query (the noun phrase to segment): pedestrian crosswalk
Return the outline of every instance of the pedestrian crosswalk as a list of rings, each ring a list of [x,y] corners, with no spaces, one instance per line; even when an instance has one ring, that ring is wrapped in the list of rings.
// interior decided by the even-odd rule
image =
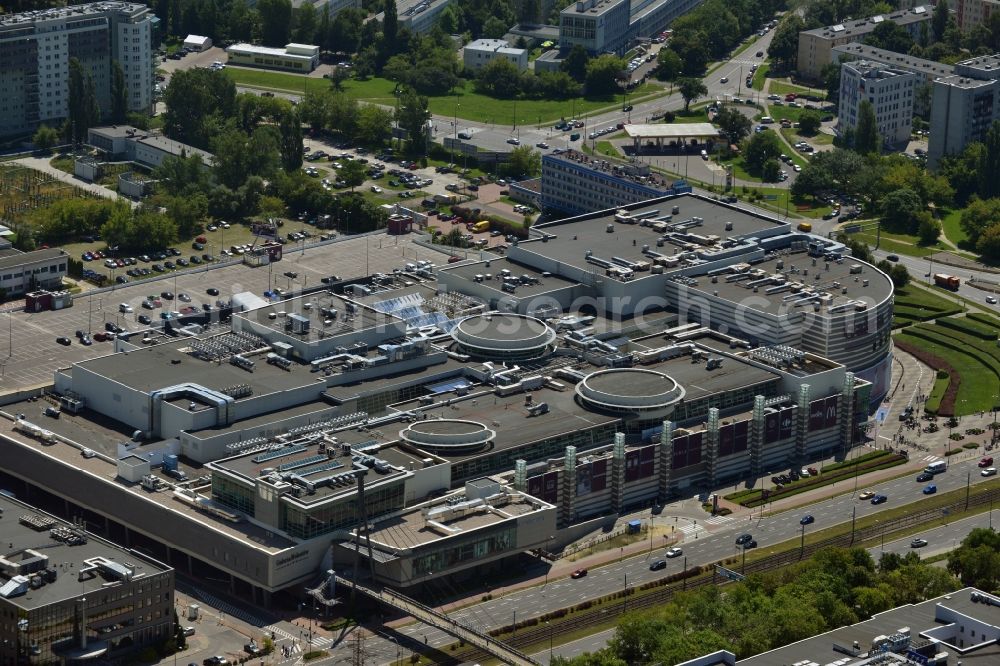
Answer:
[[[928,456],[924,456],[921,460],[929,463],[937,461],[943,459],[939,456],[933,455],[926,455]]]
[[[677,530],[686,535],[691,536],[706,531],[702,525],[694,524],[689,524],[685,525],[681,525]]]
[[[724,516],[720,515],[709,518],[704,521],[705,523],[715,525],[721,525],[730,522],[734,520],[731,516]]]

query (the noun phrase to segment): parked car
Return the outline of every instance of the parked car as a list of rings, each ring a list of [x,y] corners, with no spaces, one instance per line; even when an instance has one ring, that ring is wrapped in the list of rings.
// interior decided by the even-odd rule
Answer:
[[[69,338],[64,336],[61,336],[56,338],[57,343],[64,346],[68,346],[72,344],[72,342]]]

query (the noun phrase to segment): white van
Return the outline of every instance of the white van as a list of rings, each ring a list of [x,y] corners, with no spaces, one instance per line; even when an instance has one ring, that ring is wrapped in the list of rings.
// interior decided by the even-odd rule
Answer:
[[[937,461],[931,463],[925,468],[924,472],[931,474],[936,474],[945,472],[947,468],[947,462],[943,460]]]

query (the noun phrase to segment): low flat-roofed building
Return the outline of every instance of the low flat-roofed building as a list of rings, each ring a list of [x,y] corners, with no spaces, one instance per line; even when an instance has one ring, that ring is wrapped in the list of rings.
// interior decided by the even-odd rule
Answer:
[[[0,662],[21,663],[28,651],[34,663],[108,663],[167,640],[173,635],[174,574],[171,568],[150,557],[105,541],[75,524],[70,524],[5,494],[0,496],[0,542],[7,544],[0,552],[0,615],[19,620],[0,623]]]
[[[810,637],[779,648],[734,662],[740,666],[779,666],[798,663],[842,663],[846,657],[852,666],[874,666],[888,663],[906,665],[937,663],[989,664],[1000,662],[1000,598],[967,586],[955,592],[914,604],[907,604],[878,613],[867,620]]]
[[[348,540],[340,542],[334,549],[334,560],[346,564],[354,562],[355,548],[365,560],[370,558],[376,581],[399,588],[406,588],[423,583],[431,576],[448,569],[457,578],[481,577],[485,571],[502,565],[503,561],[524,551],[545,547],[556,530],[557,508],[552,505],[488,478],[467,481],[463,490],[399,511],[375,521],[371,530],[360,535],[355,531]]]
[[[228,62],[232,65],[282,70],[307,73],[313,71],[319,64],[320,46],[293,43],[289,43],[283,48],[278,48],[240,43],[227,47]]]
[[[0,288],[8,297],[20,295],[36,289],[59,289],[62,285],[62,280],[67,274],[67,263],[68,255],[64,250],[57,248],[50,248],[25,252],[13,251],[0,257]]]
[[[466,69],[477,70],[498,58],[504,58],[513,64],[520,70],[526,69],[528,65],[528,50],[520,48],[513,48],[504,39],[477,39],[463,47],[463,63]]]
[[[211,48],[213,43],[211,37],[191,34],[186,37],[183,42],[183,47],[198,52],[202,52]]]
[[[884,21],[892,21],[904,29],[915,39],[919,36],[921,24],[931,21],[933,12],[925,6],[918,6],[911,9],[901,10],[888,14],[848,21],[838,24],[800,32],[796,70],[800,76],[809,79],[816,80],[821,76],[823,68],[832,61],[832,47],[862,40]]]
[[[422,34],[427,32],[435,25],[440,14],[454,0],[396,0],[397,14],[399,28],[404,28],[414,33]],[[374,18],[381,23],[384,19],[384,12],[380,12]]]
[[[89,128],[87,143],[99,150],[109,159],[132,161],[150,169],[160,167],[166,158],[173,157],[199,155],[204,165],[211,166],[215,157],[207,151],[170,139],[155,131],[141,129],[126,125],[114,125]]]

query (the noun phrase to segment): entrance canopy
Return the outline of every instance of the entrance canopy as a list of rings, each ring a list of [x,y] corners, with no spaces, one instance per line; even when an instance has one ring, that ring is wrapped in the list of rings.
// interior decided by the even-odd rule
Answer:
[[[682,123],[672,124],[658,123],[656,124],[626,124],[623,128],[629,137],[635,139],[674,139],[697,138],[714,138],[719,136],[719,129],[710,123]]]

